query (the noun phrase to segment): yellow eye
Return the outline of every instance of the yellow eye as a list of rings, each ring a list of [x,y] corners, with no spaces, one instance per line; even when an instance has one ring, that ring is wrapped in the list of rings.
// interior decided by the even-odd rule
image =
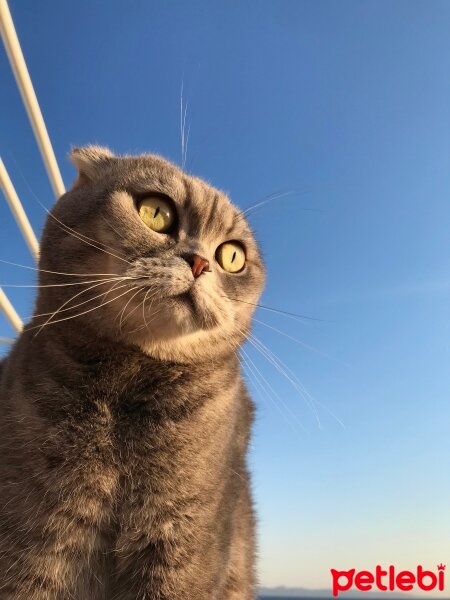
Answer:
[[[241,244],[234,242],[225,242],[219,246],[216,252],[216,259],[222,268],[226,271],[232,273],[236,273],[240,271],[244,268],[246,259],[244,249]]]
[[[175,220],[175,212],[171,204],[163,198],[158,196],[149,196],[140,201],[138,208],[139,216],[146,225],[154,231],[160,233],[168,232]]]

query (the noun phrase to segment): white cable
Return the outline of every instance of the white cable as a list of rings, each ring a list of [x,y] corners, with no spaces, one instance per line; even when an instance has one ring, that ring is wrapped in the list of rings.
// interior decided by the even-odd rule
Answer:
[[[49,177],[55,194],[58,198],[65,192],[65,188],[43,118],[29,74],[6,0],[0,0],[0,30],[10,63],[33,129]]]
[[[14,343],[14,339],[0,336],[0,344],[11,345]]]
[[[22,331],[23,325],[22,321],[4,292],[0,286],[0,308],[4,313],[16,331],[19,333]]]
[[[0,185],[11,210],[27,244],[36,261],[38,261],[39,255],[39,245],[36,237],[18,196],[11,181],[1,157],[0,158]]]

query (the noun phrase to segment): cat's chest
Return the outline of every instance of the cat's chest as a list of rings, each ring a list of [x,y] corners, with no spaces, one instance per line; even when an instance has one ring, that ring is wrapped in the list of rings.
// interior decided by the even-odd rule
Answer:
[[[200,494],[208,497],[217,492],[219,483],[229,471],[229,462],[239,425],[235,390],[225,390],[205,396],[205,390],[185,394],[176,384],[156,389],[148,382],[144,385],[135,383],[130,388],[124,387],[118,394],[111,390],[97,388],[95,398],[89,391],[84,400],[89,407],[85,413],[82,428],[75,432],[67,447],[73,448],[75,458],[67,464],[76,464],[76,471],[83,474],[83,484],[95,494],[100,482],[107,488],[109,510],[113,518],[138,511],[152,499],[152,510],[167,511],[169,506],[168,520],[187,503],[195,505]]]
[[[123,472],[147,470],[176,472],[179,468],[186,469],[189,463],[200,463],[204,456],[211,461],[214,453],[223,451],[234,427],[238,400],[234,384],[225,389],[212,378],[197,382],[183,372],[172,374],[148,374],[135,377],[118,386],[118,381],[99,380],[81,395],[80,402],[82,407],[80,416],[85,434],[80,442],[97,447],[100,456],[103,449],[107,449],[107,455]]]

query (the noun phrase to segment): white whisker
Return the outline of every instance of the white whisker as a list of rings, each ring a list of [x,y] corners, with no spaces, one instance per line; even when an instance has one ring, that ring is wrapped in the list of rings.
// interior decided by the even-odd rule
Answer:
[[[184,153],[184,130],[183,109],[183,94],[184,82],[183,79],[181,84],[180,103],[180,125],[181,147],[181,163],[183,167]]]
[[[292,428],[292,424],[283,412],[275,399],[277,399],[283,407],[300,427],[305,431],[307,431],[303,424],[299,421],[297,417],[289,407],[281,398],[274,389],[261,372],[248,354],[242,347],[240,350],[243,355],[242,357],[248,368],[257,373],[267,387],[267,390],[254,374],[255,380],[259,382],[260,388],[266,395],[276,408],[283,418]],[[269,394],[268,390],[270,390],[273,396]],[[294,427],[293,431],[297,434]]]
[[[260,351],[277,370],[287,379],[308,405],[311,409],[315,417],[320,428],[321,428],[321,424],[319,415],[312,398],[301,383],[287,366],[276,356],[257,338],[251,334],[248,339],[253,346]]]
[[[60,225],[64,227],[68,234],[72,236],[82,242],[94,248],[128,264],[131,265],[132,263],[126,259],[101,247],[96,244],[101,244],[101,242],[97,242],[93,243],[87,240],[92,239],[80,234],[63,223],[58,219],[51,213],[46,209],[45,209],[52,218],[57,221]]]
[[[132,277],[113,276],[108,278],[88,280],[80,282],[63,283],[59,284],[1,284],[1,287],[18,288],[47,288],[62,287],[77,286],[100,282],[108,282],[117,278],[124,279],[139,279]]]
[[[295,373],[284,363],[268,348],[257,338],[252,335],[253,341],[257,342],[274,362],[274,367],[277,362],[281,370],[281,371],[294,387],[306,401],[308,399],[311,406],[316,416],[319,426],[321,426],[318,413],[315,404],[319,405],[331,416],[332,416],[341,427],[345,428],[345,426],[341,419],[323,403],[312,396],[305,387],[303,383],[299,380]]]
[[[54,274],[63,276],[86,277],[97,277],[104,276],[108,277],[115,276],[119,276],[118,274],[110,273],[70,273],[60,272],[49,270],[43,269],[39,267],[35,267],[24,265],[18,263],[7,261],[0,259],[0,263],[6,264],[39,272],[44,272],[50,274]]]
[[[261,201],[241,211],[241,215],[245,216],[259,207],[263,206],[280,198],[288,196],[294,194],[294,191],[290,190],[291,191],[278,192],[271,194],[267,197]]]
[[[63,308],[65,306],[76,298],[85,293],[86,293],[96,287],[98,287],[106,283],[109,283],[117,281],[122,281],[129,278],[112,278],[103,280],[79,292],[67,300],[53,313],[50,312],[33,315],[33,318],[43,317],[45,316],[54,315],[58,313],[67,311],[72,310],[82,305],[92,301],[102,296],[104,292],[98,295],[83,301],[75,305],[70,306]]]
[[[98,309],[112,302],[117,300],[133,289],[131,287],[122,294],[106,302],[101,303],[95,307],[77,314],[77,315],[67,317],[53,321],[49,322],[46,326],[58,323],[68,320],[74,319]],[[35,329],[42,326],[37,326],[28,329]],[[124,284],[127,285],[129,284]]]
[[[122,310],[120,314],[119,324],[119,328],[120,332],[122,329],[122,325],[124,321],[123,319],[125,314],[126,309],[129,305],[130,303],[135,297],[137,295],[142,291],[142,287],[141,285],[126,303]],[[132,313],[129,313],[127,317],[128,318]],[[136,305],[139,306],[139,305],[140,304]],[[117,316],[116,319],[117,321]]]
[[[309,345],[302,341],[265,322],[255,318],[253,318],[253,321],[262,325],[278,333],[309,350],[310,350],[344,366],[351,368],[349,364],[343,362],[314,347]]]
[[[21,174],[30,192],[36,201],[47,214],[63,227],[68,233],[72,232],[73,236],[98,249],[107,253],[107,251],[97,247],[90,244],[85,240],[89,240],[95,244],[99,244],[106,247],[111,249],[110,247],[103,243],[93,239],[86,235],[76,231],[61,221],[51,213],[41,201],[29,184],[25,177],[23,173]],[[110,254],[113,256],[131,264],[126,260],[113,254]],[[114,251],[117,249],[113,249]]]

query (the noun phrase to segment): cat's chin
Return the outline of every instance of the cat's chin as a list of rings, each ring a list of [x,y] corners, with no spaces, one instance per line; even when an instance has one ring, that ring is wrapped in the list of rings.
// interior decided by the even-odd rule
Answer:
[[[204,330],[199,330],[172,338],[158,339],[148,339],[142,338],[134,342],[144,353],[158,360],[169,361],[181,363],[194,363],[200,361],[213,361],[226,355],[235,355],[236,349],[243,340],[233,340],[233,336],[219,329],[213,329],[208,331]]]
[[[136,311],[136,320],[129,319],[126,327],[117,332],[119,336],[138,344],[157,343],[161,342],[170,343],[187,336],[194,336],[204,332],[211,332],[226,327],[227,323],[219,319],[215,311],[210,307],[208,307],[193,291],[189,290],[176,296],[159,300],[146,315],[142,315],[142,311]]]
[[[147,316],[147,326],[130,332],[126,337],[128,341],[138,346],[147,354],[159,359],[183,362],[190,362],[195,359],[210,359],[233,351],[242,340],[234,339],[241,336],[241,331],[236,332],[231,315],[227,314],[213,303],[212,299],[193,287],[188,291],[161,301],[154,307],[154,316]]]
[[[213,329],[221,325],[221,321],[218,317],[216,308],[211,307],[204,297],[204,293],[199,292],[195,286],[192,286],[189,290],[173,299],[176,308],[182,312],[187,311],[194,327],[196,329],[208,330]]]

